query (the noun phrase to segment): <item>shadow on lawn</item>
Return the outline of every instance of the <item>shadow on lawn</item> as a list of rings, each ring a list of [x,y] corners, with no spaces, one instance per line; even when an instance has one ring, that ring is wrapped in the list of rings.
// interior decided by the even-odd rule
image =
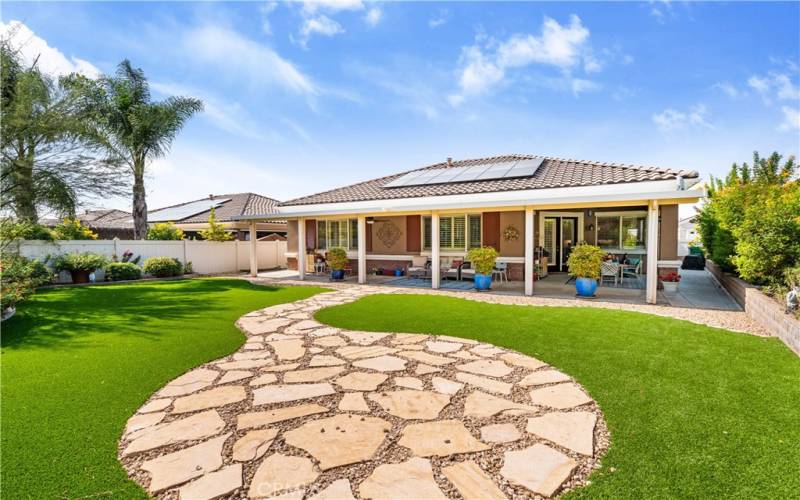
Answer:
[[[16,315],[4,323],[0,346],[4,349],[39,348],[75,349],[96,345],[97,337],[93,337],[93,342],[80,337],[99,334],[147,336],[157,340],[159,334],[153,332],[152,323],[165,320],[174,321],[196,316],[199,312],[217,314],[227,309],[221,294],[233,290],[257,290],[266,293],[278,291],[277,287],[253,285],[243,280],[204,279],[199,280],[100,286],[87,286],[41,290],[28,301],[20,306]]]

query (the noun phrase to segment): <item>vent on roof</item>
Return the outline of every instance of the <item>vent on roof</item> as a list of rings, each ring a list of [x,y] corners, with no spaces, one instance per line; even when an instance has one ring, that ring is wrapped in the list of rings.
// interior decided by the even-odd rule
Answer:
[[[508,162],[488,163],[474,166],[431,169],[414,171],[395,179],[382,187],[388,188],[462,182],[490,180],[527,177],[533,176],[543,161],[543,158],[528,159]]]
[[[225,199],[207,200],[201,200],[185,204],[180,206],[161,209],[148,213],[148,222],[156,222],[177,221],[185,219],[192,216],[220,206],[224,203],[230,201],[230,197]]]

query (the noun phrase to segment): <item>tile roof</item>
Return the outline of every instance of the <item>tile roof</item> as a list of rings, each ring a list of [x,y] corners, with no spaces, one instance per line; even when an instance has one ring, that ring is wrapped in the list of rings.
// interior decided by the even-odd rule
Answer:
[[[563,187],[572,187],[674,179],[679,176],[690,178],[699,176],[695,171],[674,170],[639,166],[527,155],[506,155],[494,157],[443,162],[331,190],[279,203],[279,206],[284,206],[406,198],[481,193]],[[386,184],[411,171],[472,166],[493,163],[502,163],[543,157],[543,162],[533,176],[518,178],[446,183],[429,185],[386,188]]]
[[[131,213],[115,209],[97,209],[95,210],[89,210],[81,214],[76,214],[76,218],[89,227],[96,229],[133,229],[133,223]],[[61,222],[61,219],[44,219],[39,222],[46,227],[53,227]]]
[[[221,203],[221,205],[215,208],[215,215],[217,222],[227,222],[235,220],[242,216],[251,215],[258,215],[278,213],[277,208],[278,200],[252,193],[233,193],[235,194],[211,195],[206,199],[215,200],[228,200]],[[171,221],[178,223],[203,223],[207,222],[210,214],[210,209],[193,215],[179,220]],[[157,209],[162,210],[168,208],[174,208],[204,200],[200,199]],[[157,210],[152,210],[149,212],[154,212]]]

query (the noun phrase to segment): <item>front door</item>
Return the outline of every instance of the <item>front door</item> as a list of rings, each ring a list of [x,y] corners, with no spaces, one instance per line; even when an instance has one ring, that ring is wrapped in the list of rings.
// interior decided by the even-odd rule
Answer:
[[[544,222],[544,249],[549,254],[548,263],[548,272],[562,272],[567,271],[567,260],[572,249],[575,245],[577,240],[577,235],[578,217],[562,217],[545,217]]]

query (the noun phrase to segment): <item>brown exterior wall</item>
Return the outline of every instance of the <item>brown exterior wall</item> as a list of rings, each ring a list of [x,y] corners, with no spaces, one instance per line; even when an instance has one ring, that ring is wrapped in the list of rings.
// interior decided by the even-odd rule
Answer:
[[[407,218],[404,216],[397,216],[393,217],[384,217],[376,218],[371,228],[372,249],[371,252],[377,254],[391,255],[404,254],[407,252]]]
[[[288,225],[287,238],[288,239],[287,248],[289,252],[296,252],[298,247],[298,243],[297,239],[298,235],[298,221],[294,220],[292,221],[288,221]]]
[[[483,246],[492,247],[500,251],[501,227],[501,217],[499,212],[484,212],[482,219],[482,242]]]
[[[422,248],[421,237],[421,216],[417,215],[406,216],[406,248],[407,252],[412,253],[420,252]]]
[[[508,257],[524,257],[525,237],[524,233],[525,225],[525,216],[524,211],[515,211],[513,212],[500,212],[498,237],[499,241],[499,251],[501,256]],[[519,232],[519,238],[515,240],[507,240],[503,237],[503,233],[507,227],[513,227]]]
[[[659,245],[659,260],[678,260],[678,205],[665,205],[660,207]]]
[[[306,249],[316,249],[317,234],[317,227],[316,220],[312,219],[308,219],[305,221],[306,241]]]

